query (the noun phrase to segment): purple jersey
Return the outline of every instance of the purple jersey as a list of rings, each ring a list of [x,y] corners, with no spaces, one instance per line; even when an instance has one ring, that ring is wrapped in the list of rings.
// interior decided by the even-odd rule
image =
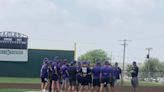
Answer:
[[[113,74],[113,68],[108,66],[104,66],[101,68],[102,78],[106,78],[110,77],[110,73],[112,78]]]
[[[74,79],[75,81],[76,77],[77,71],[75,66],[71,66],[68,68],[69,78],[70,79]]]
[[[65,65],[62,65],[61,70],[62,78],[64,79],[68,77],[67,73],[68,69],[69,68]]]
[[[77,68],[76,66],[77,74],[77,78],[81,78],[80,73],[82,69],[79,65]]]
[[[78,73],[80,73],[80,72],[82,68],[78,66],[77,68],[76,68]]]
[[[120,67],[115,67],[113,68],[114,70],[114,75],[115,79],[120,79],[121,69]]]
[[[99,79],[100,78],[101,68],[100,66],[95,66],[92,71],[93,75],[93,79]]]
[[[61,63],[58,62],[56,66],[58,76],[61,76]]]
[[[40,71],[40,77],[45,78],[49,77],[48,76],[48,69],[47,64],[43,64]]]
[[[53,75],[57,75],[57,64],[58,63],[54,62],[52,64],[52,73]]]

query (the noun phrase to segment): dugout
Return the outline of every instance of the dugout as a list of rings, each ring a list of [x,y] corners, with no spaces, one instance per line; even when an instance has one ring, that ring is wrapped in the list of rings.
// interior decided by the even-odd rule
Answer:
[[[22,62],[18,61],[20,62],[12,61],[0,61],[0,77],[39,77],[40,73],[40,70],[43,58],[46,57],[50,58],[48,59],[53,59],[55,55],[56,56],[57,56],[61,59],[68,59],[66,60],[70,61],[74,59],[74,51],[72,50],[51,50],[35,49],[28,49],[28,61],[26,62]]]

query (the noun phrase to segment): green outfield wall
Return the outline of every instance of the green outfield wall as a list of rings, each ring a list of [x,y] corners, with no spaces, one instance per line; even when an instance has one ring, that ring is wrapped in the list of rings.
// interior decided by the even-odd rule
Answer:
[[[42,62],[42,61],[44,57],[49,57],[47,58],[52,59],[56,56],[57,56],[61,59],[68,59],[66,60],[70,61],[74,59],[74,51],[72,50],[73,51],[69,50],[71,51],[65,50],[51,50],[35,49],[28,49],[28,62],[23,62],[7,61],[0,61],[0,77],[39,77],[40,69]]]

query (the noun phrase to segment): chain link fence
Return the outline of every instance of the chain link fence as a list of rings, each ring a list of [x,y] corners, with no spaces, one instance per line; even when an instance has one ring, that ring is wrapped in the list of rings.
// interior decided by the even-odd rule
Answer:
[[[152,71],[154,72],[150,71],[151,72],[145,71],[139,71],[139,72],[138,76],[140,81],[151,82],[164,83],[164,71],[157,71],[156,72]],[[125,71],[124,74],[125,72],[125,77],[124,75],[125,80],[130,80],[131,79],[131,75],[130,71]]]

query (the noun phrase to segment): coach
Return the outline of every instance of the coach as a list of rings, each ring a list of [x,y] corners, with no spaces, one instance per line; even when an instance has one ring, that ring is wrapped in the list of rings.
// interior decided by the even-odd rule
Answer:
[[[134,92],[136,92],[136,88],[138,87],[138,73],[139,69],[135,61],[133,61],[133,63],[131,73],[132,78],[131,82]]]

